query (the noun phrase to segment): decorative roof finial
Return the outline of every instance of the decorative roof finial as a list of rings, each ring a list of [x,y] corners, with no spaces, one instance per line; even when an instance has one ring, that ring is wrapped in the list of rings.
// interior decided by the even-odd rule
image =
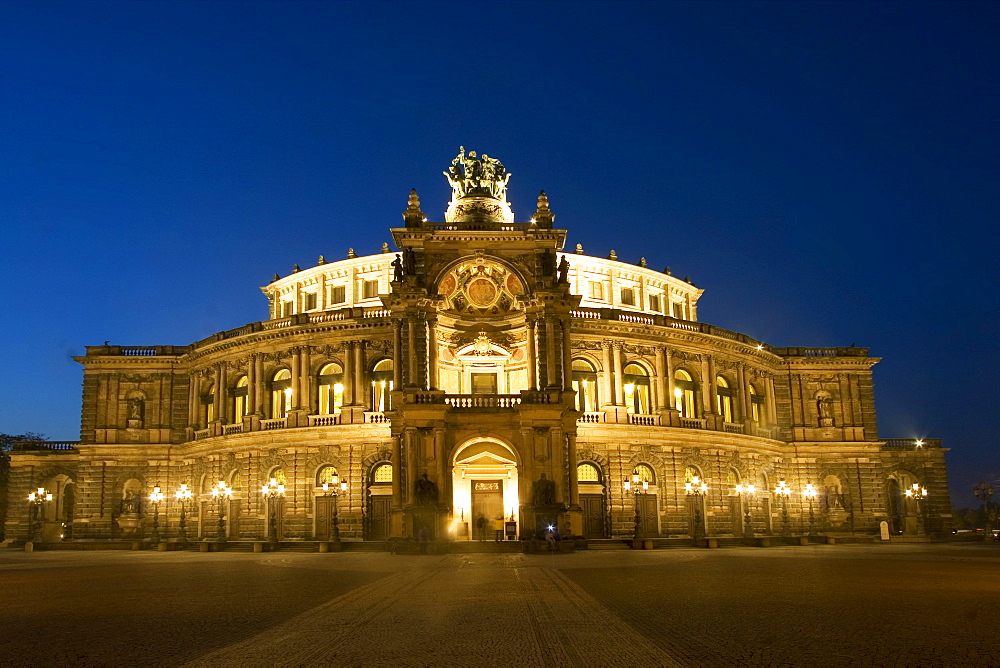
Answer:
[[[578,243],[577,243],[575,249],[575,253],[578,254],[583,254],[584,250],[582,244]]]
[[[406,227],[421,227],[426,218],[420,207],[420,203],[418,195],[415,189],[411,189],[408,199],[407,209],[403,212],[402,216]]]
[[[296,273],[300,271],[300,268],[298,264],[294,264],[292,269],[293,273]]]
[[[608,259],[617,261],[617,256],[616,251],[612,249],[609,254]]]
[[[272,278],[270,282],[272,283],[279,280],[280,278],[279,274],[275,273],[274,273]]]
[[[387,242],[383,242],[381,252],[384,254],[391,253],[390,248],[388,243]]]
[[[323,255],[319,255],[317,263],[317,265],[321,265],[326,264],[325,256]]]
[[[643,267],[643,268],[647,267],[647,262],[645,257],[641,257],[639,261],[638,266]]]
[[[555,217],[549,208],[548,198],[544,190],[541,190],[537,200],[537,208],[532,220],[541,228],[552,228]]]
[[[349,259],[357,257],[355,252],[353,248],[349,248],[348,250],[347,257]]]

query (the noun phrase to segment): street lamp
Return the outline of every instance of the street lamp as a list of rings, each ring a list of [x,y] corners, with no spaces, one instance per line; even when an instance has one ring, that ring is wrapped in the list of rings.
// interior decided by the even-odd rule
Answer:
[[[814,500],[818,494],[812,483],[807,483],[802,495],[809,499],[809,526],[808,535],[813,534],[815,518],[814,513]]]
[[[738,484],[735,487],[736,492],[742,497],[744,509],[744,538],[752,538],[754,534],[753,527],[753,523],[751,513],[751,505],[753,496],[756,492],[756,487],[751,484],[746,485]]]
[[[225,513],[224,503],[231,498],[232,490],[224,481],[219,481],[216,486],[212,488],[211,494],[218,502],[218,516],[217,539],[223,542],[226,538]]]
[[[695,505],[695,512],[693,538],[697,540],[705,537],[704,523],[702,515],[702,499],[708,490],[707,484],[701,480],[699,476],[693,476],[691,481],[685,483],[685,491],[688,496],[692,498]]]
[[[647,480],[642,480],[640,486],[640,476],[637,474],[633,474],[631,480],[624,480],[624,489],[626,493],[632,492],[634,499],[634,533],[633,540],[643,540],[642,520],[640,512],[639,495],[647,492],[649,484]]]
[[[325,495],[332,498],[332,502],[333,510],[331,518],[331,531],[330,529],[331,540],[336,543],[340,542],[338,515],[338,487],[340,492],[347,492],[347,482],[341,482],[338,474],[334,473],[331,482],[322,482],[322,488]]]
[[[31,533],[33,542],[42,542],[43,538],[42,534],[43,524],[43,504],[53,500],[53,495],[43,487],[39,487],[28,495],[27,499],[31,505],[29,507],[29,532]]]
[[[154,512],[151,537],[151,544],[158,545],[160,541],[159,527],[158,522],[158,509],[160,503],[165,497],[159,486],[155,486],[149,496],[149,501],[153,504]]]
[[[775,493],[781,501],[782,509],[782,533],[786,536],[790,533],[789,526],[789,515],[787,507],[788,500],[792,491],[787,485],[784,480],[779,480],[778,484],[775,489]]]
[[[929,491],[918,483],[913,483],[911,487],[905,490],[905,496],[914,500],[916,504],[918,529],[916,533],[920,534],[924,532],[923,526],[924,520],[922,510],[921,502],[925,500]]]
[[[275,509],[275,500],[279,497],[283,497],[285,491],[285,487],[283,483],[278,483],[276,478],[271,478],[262,488],[262,493],[267,503],[268,519],[267,540],[271,543],[277,543],[277,521]]]
[[[192,498],[192,491],[188,488],[187,484],[181,484],[179,488],[175,493],[175,496],[178,500],[180,504],[179,531],[178,538],[181,543],[187,543],[186,514],[186,502]]]
[[[990,500],[994,491],[993,487],[984,481],[980,481],[973,489],[976,498],[983,504],[986,533],[985,540],[988,542],[993,538],[992,533],[993,521],[996,517],[996,512],[995,508],[991,506]]]

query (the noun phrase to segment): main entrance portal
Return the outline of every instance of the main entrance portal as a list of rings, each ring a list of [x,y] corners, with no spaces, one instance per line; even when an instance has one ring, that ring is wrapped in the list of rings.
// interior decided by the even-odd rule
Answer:
[[[505,521],[518,522],[520,504],[516,454],[505,444],[495,439],[484,438],[472,441],[459,448],[455,456],[453,468],[453,498],[454,508],[453,537],[458,540],[493,540]]]

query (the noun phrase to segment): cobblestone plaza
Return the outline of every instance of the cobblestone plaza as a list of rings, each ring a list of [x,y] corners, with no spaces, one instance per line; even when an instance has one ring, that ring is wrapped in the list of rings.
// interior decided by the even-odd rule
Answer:
[[[0,551],[0,576],[4,584],[0,650],[7,665],[413,665],[923,665],[998,665],[1000,658],[995,632],[1000,582],[1000,550],[989,544],[912,544],[630,551],[588,551],[571,554],[483,554],[398,556],[384,553],[354,553],[42,552]]]

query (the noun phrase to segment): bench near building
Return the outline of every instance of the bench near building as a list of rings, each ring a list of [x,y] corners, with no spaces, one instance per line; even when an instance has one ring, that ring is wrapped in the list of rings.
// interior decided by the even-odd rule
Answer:
[[[773,347],[698,320],[699,287],[659,270],[564,249],[567,231],[557,228],[544,191],[528,221],[516,223],[505,194],[509,175],[498,160],[462,151],[445,174],[454,192],[442,222],[429,222],[412,191],[400,227],[389,229],[397,251],[327,262],[274,279],[264,288],[270,317],[186,345],[90,346],[77,359],[84,367],[81,438],[75,443],[20,443],[12,453],[6,537],[52,541],[212,539],[382,541],[396,537],[425,541],[544,537],[628,538],[877,533],[884,520],[893,534],[914,535],[951,529],[944,452],[937,440],[881,439],[876,427],[871,358],[866,348]]]

